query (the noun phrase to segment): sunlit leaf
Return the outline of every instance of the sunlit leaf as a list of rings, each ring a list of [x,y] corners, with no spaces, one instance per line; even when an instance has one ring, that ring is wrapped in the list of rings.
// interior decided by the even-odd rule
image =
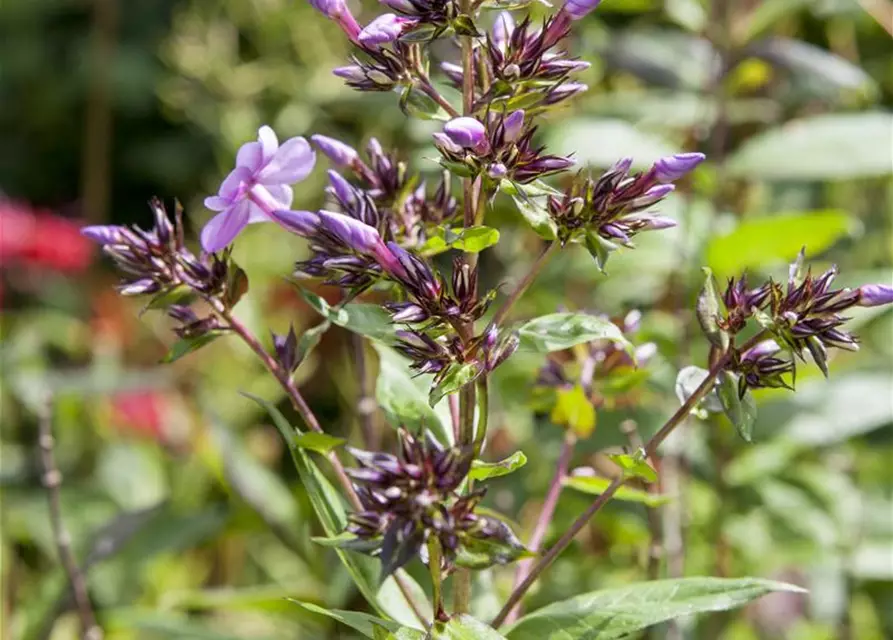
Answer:
[[[484,623],[464,614],[451,618],[450,622],[437,624],[432,629],[431,640],[505,640],[504,636]]]
[[[680,617],[709,612],[725,611],[743,606],[749,602],[772,592],[786,592],[803,593],[804,589],[790,584],[755,578],[730,579],[702,577],[647,582],[597,591],[552,604],[526,615],[507,631],[507,640],[616,640],[633,637],[639,632],[655,624]]]
[[[554,424],[566,427],[570,429],[582,438],[588,437],[595,428],[597,419],[595,408],[580,384],[568,389],[558,389],[556,401],[549,418]]]
[[[330,434],[315,432],[309,432],[300,434],[294,436],[293,440],[294,444],[303,449],[311,450],[321,454],[325,454],[346,443],[346,439],[328,435]]]
[[[507,458],[495,463],[489,463],[478,460],[473,461],[469,477],[475,480],[485,480],[510,474],[514,471],[524,466],[527,462],[527,458],[523,452],[517,451]]]
[[[301,289],[301,293],[307,302],[318,312],[333,323],[356,333],[387,343],[394,342],[395,327],[391,322],[389,313],[382,307],[374,304],[352,303],[337,309],[328,304],[325,299],[311,292]]]
[[[620,467],[626,476],[639,478],[648,482],[656,482],[658,478],[656,471],[651,466],[645,458],[637,455],[621,454],[608,454],[607,457]]]
[[[450,366],[446,374],[436,385],[431,388],[429,395],[429,404],[432,408],[444,397],[459,390],[476,379],[482,372],[482,364],[475,362],[469,363],[455,363]]]
[[[671,496],[651,493],[622,485],[614,494],[613,499],[628,502],[640,503],[650,507],[654,507],[665,504],[671,500]],[[564,486],[591,495],[601,495],[611,483],[610,479],[602,477],[583,475],[571,475],[563,481]]]
[[[178,340],[160,362],[167,364],[174,362],[187,355],[205,346],[225,333],[220,331],[210,331],[202,335],[191,338],[186,338]]]
[[[602,339],[612,341],[632,355],[633,348],[620,329],[608,319],[583,313],[564,312],[545,315],[526,322],[519,328],[520,348],[539,353],[545,353],[562,350],[583,343]]]

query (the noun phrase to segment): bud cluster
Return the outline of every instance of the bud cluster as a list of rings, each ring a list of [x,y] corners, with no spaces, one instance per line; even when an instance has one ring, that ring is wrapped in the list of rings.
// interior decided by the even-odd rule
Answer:
[[[726,313],[716,318],[716,325],[731,337],[742,330],[751,318],[755,318],[762,327],[774,336],[774,340],[766,340],[741,353],[735,349],[729,369],[740,374],[739,387],[742,396],[747,387],[789,387],[782,376],[789,373],[795,374],[794,355],[802,360],[807,352],[827,377],[828,373],[827,362],[829,349],[836,348],[853,351],[858,350],[858,338],[841,328],[848,319],[840,314],[853,307],[860,306],[866,307],[893,303],[893,287],[885,285],[867,285],[854,289],[832,289],[831,284],[837,274],[837,268],[833,266],[815,278],[809,269],[805,276],[801,276],[803,252],[791,266],[786,287],[771,279],[758,288],[748,288],[746,277],[730,279],[722,297]],[[784,350],[792,355],[788,358],[778,357]]]
[[[644,212],[658,203],[674,190],[673,182],[681,178],[704,160],[702,153],[686,153],[661,158],[647,171],[631,175],[632,158],[625,158],[617,163],[596,180],[580,175],[561,196],[549,196],[548,211],[558,229],[559,240],[565,243],[581,236],[585,237],[586,242],[605,254],[622,246],[632,247],[632,237],[643,231],[667,228],[677,224],[672,219]]]
[[[543,153],[544,147],[532,144],[536,127],[525,121],[525,111],[516,110],[510,113],[488,112],[484,122],[472,117],[459,117],[447,122],[442,132],[433,134],[435,144],[443,156],[443,165],[457,175],[471,176],[484,173],[493,180],[508,179],[522,184],[565,170],[574,164],[571,159]]]
[[[418,438],[401,428],[399,455],[348,449],[361,466],[346,470],[356,487],[362,510],[350,515],[346,531],[357,537],[344,545],[379,557],[382,564],[382,580],[417,556],[427,557],[423,550],[432,538],[436,538],[442,550],[442,569],[449,573],[456,565],[480,567],[509,562],[520,556],[525,549],[509,527],[500,520],[474,512],[485,492],[481,489],[462,496],[458,492],[471,467],[473,452],[471,447],[443,447],[428,433]]]

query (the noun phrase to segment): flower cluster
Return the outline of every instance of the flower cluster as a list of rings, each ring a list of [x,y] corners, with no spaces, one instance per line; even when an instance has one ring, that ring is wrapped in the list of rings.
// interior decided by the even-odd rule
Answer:
[[[771,279],[758,288],[748,288],[746,277],[730,280],[722,297],[726,312],[715,318],[717,326],[729,336],[733,336],[744,328],[752,317],[775,339],[764,341],[743,352],[735,351],[729,369],[739,374],[739,390],[742,395],[747,387],[789,387],[782,375],[795,372],[795,356],[803,360],[807,352],[827,377],[828,350],[835,348],[853,351],[858,349],[858,338],[841,328],[848,319],[840,314],[855,306],[869,307],[893,303],[893,285],[865,285],[856,289],[832,289],[831,285],[838,271],[833,266],[817,277],[809,270],[802,276],[803,253],[791,267],[786,287]],[[789,358],[778,357],[784,350],[793,355]]]
[[[525,111],[517,110],[510,113],[489,113],[485,123],[471,117],[458,117],[448,122],[441,133],[434,133],[435,144],[444,158],[443,164],[455,174],[469,176],[484,173],[493,180],[508,179],[522,184],[565,170],[574,164],[571,159],[543,153],[545,147],[535,147],[532,140],[537,128],[525,120]]]
[[[563,194],[550,196],[547,203],[548,211],[558,230],[558,239],[563,243],[582,238],[602,266],[610,252],[622,246],[632,247],[632,237],[643,231],[668,228],[676,225],[673,219],[645,212],[651,207],[660,202],[676,188],[672,183],[684,176],[704,160],[705,156],[700,153],[683,153],[658,159],[647,171],[631,174],[632,158],[622,159],[595,180],[588,176],[579,175]]]
[[[512,561],[523,553],[524,548],[509,527],[499,520],[474,512],[484,493],[483,489],[460,496],[459,490],[470,470],[473,454],[470,447],[443,448],[429,433],[419,438],[401,429],[399,455],[349,449],[361,466],[346,470],[355,483],[362,510],[350,515],[346,531],[357,538],[347,542],[345,546],[378,556],[382,564],[382,580],[418,555],[428,556],[422,551],[434,537],[439,544],[443,555],[443,569],[448,572],[458,565],[478,568]]]

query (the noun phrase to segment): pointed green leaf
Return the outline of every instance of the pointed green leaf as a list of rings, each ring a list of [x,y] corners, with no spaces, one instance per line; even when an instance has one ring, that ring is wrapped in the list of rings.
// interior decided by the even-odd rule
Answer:
[[[315,432],[309,432],[294,436],[293,441],[295,445],[303,449],[308,449],[322,454],[326,454],[336,448],[341,446],[346,443],[346,439],[328,435],[330,434]]]
[[[566,427],[576,433],[579,437],[584,438],[589,437],[596,426],[597,416],[594,406],[581,385],[577,384],[570,389],[558,388],[556,402],[551,412],[550,419],[554,424]]]
[[[324,333],[330,328],[331,324],[329,320],[325,320],[315,326],[308,329],[303,332],[299,339],[297,348],[298,362],[303,362],[309,354],[319,343]]]
[[[431,632],[431,640],[505,640],[504,636],[484,623],[464,614],[452,618],[448,623],[436,623]]]
[[[747,442],[751,442],[754,422],[756,418],[756,406],[752,396],[749,391],[745,391],[743,398],[739,394],[739,380],[737,374],[724,370],[719,377],[719,385],[717,389],[717,393],[726,415],[735,427],[741,437]]]
[[[450,366],[446,374],[436,385],[432,387],[429,393],[429,404],[432,408],[444,397],[459,390],[466,385],[474,381],[482,372],[482,364],[475,362],[461,364],[456,362]]]
[[[179,339],[171,348],[160,362],[166,364],[174,362],[187,355],[207,345],[225,333],[222,331],[210,331],[198,337]]]
[[[517,451],[507,458],[495,463],[489,463],[478,460],[473,461],[469,477],[475,480],[485,480],[506,475],[524,466],[527,462],[527,458],[523,452]]]
[[[192,297],[193,293],[192,289],[186,284],[180,284],[166,290],[162,291],[155,295],[151,299],[140,312],[140,316],[148,310],[165,309],[174,304],[180,304]]]
[[[546,353],[566,349],[582,343],[603,339],[611,341],[626,350],[628,354],[633,355],[633,348],[620,329],[608,319],[583,313],[564,312],[545,315],[529,321],[520,327],[519,336],[521,341],[520,348],[539,353]]]
[[[534,200],[526,196],[512,196],[512,199],[518,211],[538,235],[548,240],[554,240],[557,236],[557,229],[555,224],[545,207],[539,204]],[[504,184],[509,181],[503,181]]]
[[[804,593],[803,589],[794,585],[756,578],[727,579],[695,577],[647,582],[593,592],[547,606],[523,617],[506,633],[508,640],[616,640],[633,637],[649,626],[680,617],[707,612],[725,611],[740,607],[764,595],[774,592]]]
[[[669,496],[651,493],[621,485],[614,495],[613,499],[622,501],[640,503],[650,507],[655,507],[665,504],[671,500]],[[566,487],[592,495],[601,495],[611,483],[610,479],[602,477],[583,475],[573,475],[566,478],[563,483]]]
[[[336,325],[343,327],[353,332],[387,343],[393,343],[395,339],[395,327],[391,322],[389,313],[383,308],[378,305],[358,303],[351,303],[337,309],[331,307],[325,299],[311,292],[300,289],[302,296],[316,311]]]
[[[314,604],[290,599],[288,600],[311,612],[331,618],[361,633],[368,638],[374,638],[374,630],[375,626],[385,629],[389,632],[395,632],[400,629],[400,625],[392,621],[384,619],[361,612],[326,609]]]
[[[644,455],[612,454],[608,454],[608,458],[620,467],[626,476],[639,478],[649,483],[657,481],[658,477],[656,472],[644,457]]]
[[[452,428],[444,425],[437,414],[428,403],[428,392],[430,385],[430,376],[418,376],[409,369],[409,361],[393,349],[378,343],[372,343],[379,356],[379,373],[376,383],[376,400],[385,413],[391,425],[404,425],[415,433],[428,428],[444,443],[450,443],[452,439]]]
[[[721,312],[720,301],[712,271],[708,268],[704,268],[705,281],[698,298],[696,307],[697,317],[703,332],[711,343],[725,351],[728,347],[730,338],[727,332],[720,328],[718,322]]]
[[[426,256],[436,255],[452,248],[465,252],[476,253],[496,244],[499,239],[499,231],[493,228],[485,226],[475,226],[466,228],[459,227],[455,228],[445,228],[438,227],[419,251]]]
[[[584,235],[584,243],[591,256],[595,259],[599,272],[606,273],[605,268],[606,263],[611,253],[620,247],[616,244],[611,242],[595,232],[591,231],[587,231]]]

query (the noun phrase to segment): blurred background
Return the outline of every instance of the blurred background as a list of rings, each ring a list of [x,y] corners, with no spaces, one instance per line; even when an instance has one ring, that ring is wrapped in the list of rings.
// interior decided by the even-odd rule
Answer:
[[[276,430],[240,390],[280,402],[281,392],[242,345],[224,339],[170,366],[157,365],[174,340],[164,316],[116,295],[110,266],[77,233],[84,223],[149,223],[148,198],[180,199],[194,232],[211,216],[201,205],[232,165],[235,150],[268,123],[283,137],[324,133],[361,146],[373,135],[433,176],[432,122],[405,120],[394,95],[351,92],[329,73],[351,53],[339,29],[300,0],[5,0],[0,6],[0,299],[2,307],[0,462],[2,594],[0,636],[11,639],[74,638],[79,629],[54,548],[37,447],[36,409],[52,393],[63,514],[107,638],[354,638],[348,631],[283,599],[288,597],[346,610],[363,604],[332,553],[308,541],[318,528]],[[602,452],[627,443],[619,424],[633,419],[645,438],[679,405],[673,390],[678,369],[707,359],[691,310],[707,264],[722,279],[743,271],[780,277],[803,244],[816,270],[839,264],[841,285],[893,281],[893,45],[893,9],[887,0],[607,0],[575,30],[573,46],[593,66],[583,76],[591,91],[541,126],[542,141],[598,170],[629,154],[641,165],[678,150],[704,150],[709,160],[662,210],[681,222],[675,230],[644,235],[638,248],[612,257],[605,277],[582,249],[562,252],[516,309],[519,318],[548,313],[563,305],[622,316],[636,308],[644,313],[636,343],[654,342],[660,350],[641,374],[599,381],[596,430],[577,447],[574,463],[611,475]],[[803,367],[796,392],[761,392],[754,445],[743,444],[723,417],[691,422],[665,448],[658,491],[673,498],[658,508],[623,501],[608,505],[529,598],[530,606],[648,577],[649,522],[658,522],[664,538],[659,575],[765,576],[806,586],[810,596],[774,595],[738,612],[655,630],[653,637],[747,639],[765,638],[878,640],[893,636],[893,322],[889,310],[865,309],[849,325],[863,339],[860,352],[835,357],[830,381]],[[543,359],[519,353],[496,373],[490,456],[497,460],[520,448],[530,459],[525,469],[491,482],[487,502],[510,517],[524,540],[529,536],[562,442],[553,389],[531,391]],[[238,314],[259,333],[312,326],[320,320],[283,279],[306,251],[302,240],[257,224],[241,236],[234,255],[252,281]],[[302,388],[327,430],[360,443],[355,403],[359,392],[348,333],[333,327],[298,373]],[[482,276],[490,286],[523,273],[539,242],[508,202],[498,200],[487,224],[500,228],[502,241],[483,257]],[[483,572],[473,609],[490,617],[512,585],[510,569]],[[592,498],[569,487],[562,497],[547,544]],[[311,209],[322,205],[325,161],[296,190],[296,207]],[[382,11],[368,0],[350,4],[363,24]],[[389,447],[394,433],[377,414],[374,439]],[[448,43],[439,43],[437,56],[455,57]]]

